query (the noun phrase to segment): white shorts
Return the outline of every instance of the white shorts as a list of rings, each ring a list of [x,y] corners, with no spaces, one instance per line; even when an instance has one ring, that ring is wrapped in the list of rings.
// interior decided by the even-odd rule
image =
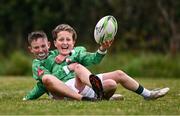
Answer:
[[[65,84],[76,92],[82,95],[88,97],[95,97],[95,93],[92,88],[88,87],[90,86],[85,86],[85,88],[79,93],[79,91],[75,86],[75,78],[74,78],[72,79],[71,79],[66,82],[65,83]],[[100,78],[100,79],[102,83],[102,76],[104,75],[101,74],[96,75]]]

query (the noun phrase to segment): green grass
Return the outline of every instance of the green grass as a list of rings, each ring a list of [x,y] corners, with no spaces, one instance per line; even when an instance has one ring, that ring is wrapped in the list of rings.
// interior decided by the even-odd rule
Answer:
[[[124,89],[119,84],[117,92],[123,94],[126,100],[120,101],[111,101],[89,102],[66,101],[49,100],[46,94],[37,100],[29,101],[22,101],[22,97],[32,88],[35,82],[32,78],[26,77],[0,77],[0,115],[12,115],[10,114],[17,115],[34,115],[32,114],[41,115],[45,114],[60,115],[72,115],[70,114],[77,115],[118,115],[123,114],[130,115],[128,114],[137,115],[180,115],[180,79],[176,78],[147,78],[149,77],[143,78],[136,78],[140,83],[150,89],[159,87],[163,87],[167,86],[170,87],[170,92],[164,97],[154,101],[146,101],[139,96],[134,93]]]

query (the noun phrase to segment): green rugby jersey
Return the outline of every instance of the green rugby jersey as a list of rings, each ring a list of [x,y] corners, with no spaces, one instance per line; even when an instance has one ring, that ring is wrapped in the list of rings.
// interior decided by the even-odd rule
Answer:
[[[58,51],[56,50],[52,50],[54,51],[50,51],[48,57],[45,59],[44,60],[34,59],[32,63],[32,68],[33,78],[37,80],[42,81],[42,76],[45,74],[51,74],[52,67],[54,63],[54,59],[56,55],[57,57]]]
[[[34,86],[32,90],[28,92],[26,96],[23,97],[23,100],[33,100],[38,98],[44,94],[45,93],[49,94],[48,93],[48,92],[43,84],[44,83],[42,83],[38,81],[36,85]]]
[[[69,63],[77,62],[85,66],[89,66],[91,65],[100,63],[100,62],[103,58],[105,55],[105,54],[98,51],[94,53],[86,52],[86,49],[83,47],[75,47],[70,56],[65,60],[61,63],[59,64],[55,62],[55,58],[59,53],[57,50],[51,51],[49,54],[48,58],[44,60],[39,60],[35,59],[33,62],[32,68],[33,72],[33,78],[34,78],[40,82],[41,82],[42,85],[42,76],[45,74],[51,74],[55,76],[60,80],[65,82],[75,77],[75,73],[71,71],[72,72],[65,70],[65,67],[67,67]],[[46,91],[43,86],[38,86],[36,85],[31,92],[30,92],[24,97],[27,98],[35,99],[41,96],[42,93],[43,95]],[[71,62],[67,62],[67,59],[71,60],[69,61]]]
[[[50,62],[49,58],[50,59],[55,57],[51,57],[56,55],[57,54],[58,54],[57,50],[53,50],[55,51],[51,51],[50,50],[49,55],[46,59],[42,60],[34,59],[32,63],[32,69],[33,77],[37,82],[36,84],[31,91],[28,92],[23,98],[23,100],[31,100],[36,99],[43,95],[45,93],[47,93],[47,91],[45,87],[42,82],[42,76],[45,74],[52,74],[50,73],[53,63],[54,62]]]
[[[70,56],[66,58],[66,60],[65,60],[59,64],[55,63],[54,64],[52,70],[52,74],[58,78],[60,80],[64,82],[68,81],[68,80],[73,78],[75,77],[75,73],[72,71],[67,71],[67,68],[64,67],[67,67],[69,63],[71,63],[76,62],[81,64],[86,67],[91,65],[98,64],[99,64],[105,55],[106,54],[102,54],[99,52],[98,51],[94,53],[86,52],[86,49],[83,47],[76,47],[72,52]],[[67,59],[70,61],[71,62],[67,62]]]

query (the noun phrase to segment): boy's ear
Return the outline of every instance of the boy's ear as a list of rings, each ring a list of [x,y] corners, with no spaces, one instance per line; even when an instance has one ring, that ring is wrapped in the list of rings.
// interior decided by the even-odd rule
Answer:
[[[55,48],[56,46],[56,40],[53,41]]]
[[[32,49],[31,46],[28,46],[29,51],[32,53]]]
[[[73,42],[75,46],[76,41],[74,40]]]
[[[51,42],[48,41],[48,46],[50,49],[51,45]]]

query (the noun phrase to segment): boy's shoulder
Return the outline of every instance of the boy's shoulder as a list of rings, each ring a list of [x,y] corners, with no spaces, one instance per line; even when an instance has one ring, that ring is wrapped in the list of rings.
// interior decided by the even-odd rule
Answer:
[[[86,51],[86,48],[82,46],[78,46],[73,49],[77,52],[83,51]]]
[[[32,61],[32,66],[35,67],[39,66],[40,65],[44,62],[43,60],[35,59]]]
[[[33,64],[36,63],[43,61],[38,59],[33,59],[33,63],[32,61]]]
[[[56,48],[55,50],[51,50],[49,51],[49,55],[55,55],[59,54],[58,50]]]
[[[37,59],[33,59],[32,64],[33,65],[40,65],[45,63],[46,61],[47,63],[48,58],[46,58],[41,60]]]
[[[40,60],[38,59],[34,59],[32,62],[32,64],[42,63],[46,61],[47,59]]]

